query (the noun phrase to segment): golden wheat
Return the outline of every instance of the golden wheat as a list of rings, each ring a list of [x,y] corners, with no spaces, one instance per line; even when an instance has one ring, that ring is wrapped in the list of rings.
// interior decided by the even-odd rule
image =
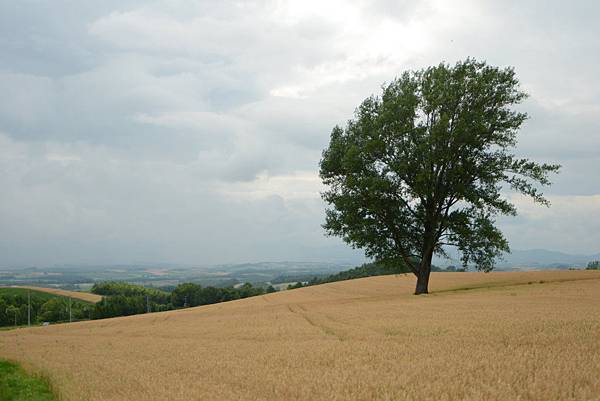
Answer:
[[[205,400],[600,400],[600,272],[586,271],[559,272],[483,273],[433,273],[430,296],[413,296],[414,278],[402,275],[371,278],[327,284],[226,303],[162,313],[0,332],[0,356],[20,361],[26,368],[48,375],[64,400],[190,401]]]

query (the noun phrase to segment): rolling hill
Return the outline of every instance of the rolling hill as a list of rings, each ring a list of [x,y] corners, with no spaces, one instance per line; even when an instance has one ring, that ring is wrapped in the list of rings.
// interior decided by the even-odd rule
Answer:
[[[571,254],[554,250],[540,249],[530,249],[524,250],[514,249],[509,253],[503,254],[501,258],[496,261],[496,265],[497,269],[511,269],[530,270],[553,269],[566,269],[569,267],[585,267],[591,261],[600,260],[600,253],[584,255],[582,254]],[[443,267],[450,265],[461,266],[460,255],[456,250],[450,249],[447,251],[450,259],[435,257],[435,263]]]
[[[102,298],[102,296],[96,294],[84,292],[74,291],[69,291],[60,289],[50,288],[31,286],[0,286],[0,288],[9,289],[29,289],[33,291],[45,293],[63,297],[69,297],[91,303],[95,303],[99,302]]]
[[[413,296],[414,280],[410,275],[382,276],[325,284],[219,304],[160,313],[0,332],[0,357],[19,361],[27,369],[47,376],[64,400],[301,400],[555,400],[598,399],[600,362],[600,271],[553,271],[549,272],[433,273],[430,296]]]

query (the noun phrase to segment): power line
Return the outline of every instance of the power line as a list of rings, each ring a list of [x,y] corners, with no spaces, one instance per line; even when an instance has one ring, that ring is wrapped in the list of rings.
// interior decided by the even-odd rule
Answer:
[[[30,292],[31,292],[28,288],[28,327],[32,326],[31,325],[31,296]]]

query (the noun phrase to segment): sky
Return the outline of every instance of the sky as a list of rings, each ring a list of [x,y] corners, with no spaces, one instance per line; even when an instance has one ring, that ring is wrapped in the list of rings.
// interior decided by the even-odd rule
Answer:
[[[22,1],[0,1],[0,209],[0,267],[63,264],[172,263],[200,265],[257,261],[355,261],[363,255],[336,238],[325,237],[322,227],[325,206],[320,197],[319,161],[333,126],[348,121],[357,105],[403,71],[474,57],[500,67],[513,66],[529,98],[520,107],[531,116],[520,132],[517,154],[537,160],[563,164],[562,172],[545,192],[553,206],[545,208],[507,192],[518,208],[520,216],[500,219],[498,223],[515,249],[544,248],[566,252],[592,254],[600,251],[600,53],[600,3],[593,1],[400,1],[194,1],[188,0]]]

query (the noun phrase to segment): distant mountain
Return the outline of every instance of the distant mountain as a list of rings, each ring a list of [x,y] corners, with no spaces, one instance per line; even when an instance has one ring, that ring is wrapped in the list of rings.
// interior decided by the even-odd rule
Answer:
[[[280,262],[263,262],[249,263],[229,264],[212,266],[206,271],[219,271],[231,273],[266,272],[280,271],[290,273],[300,273],[325,272],[329,273],[336,272],[356,266],[356,263],[346,262],[304,262],[282,261]]]
[[[496,265],[498,269],[510,269],[514,268],[527,269],[559,268],[580,267],[585,267],[589,261],[600,260],[600,253],[590,255],[570,254],[558,251],[554,251],[543,249],[531,249],[529,250],[514,250],[509,254],[505,254],[502,259],[497,261]],[[438,259],[437,262],[440,266],[456,265],[460,264],[458,255],[450,253],[452,259],[448,260],[444,259]]]
[[[553,251],[542,249],[533,249],[531,250],[515,250],[511,253],[504,256],[504,260],[499,262],[497,266],[504,267],[582,267],[586,266],[588,262],[600,259],[600,253],[592,255],[587,255],[569,254],[557,251]]]

